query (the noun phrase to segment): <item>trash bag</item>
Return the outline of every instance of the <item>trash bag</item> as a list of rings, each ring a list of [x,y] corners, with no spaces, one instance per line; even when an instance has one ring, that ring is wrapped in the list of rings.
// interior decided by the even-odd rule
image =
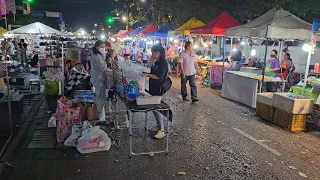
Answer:
[[[88,153],[92,152],[105,151],[110,149],[111,145],[111,140],[106,133],[97,126],[91,128],[89,128],[83,131],[82,132],[82,136],[78,139],[77,150],[81,153]]]

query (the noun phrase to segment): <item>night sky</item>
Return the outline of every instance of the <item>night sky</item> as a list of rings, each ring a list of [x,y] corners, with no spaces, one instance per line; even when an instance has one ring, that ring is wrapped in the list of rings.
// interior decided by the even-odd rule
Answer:
[[[105,14],[110,12],[114,9],[116,4],[111,0],[34,0],[34,4],[32,6],[33,10],[55,11],[62,12],[63,18],[66,22],[66,24],[70,24],[74,31],[79,28],[83,28],[90,33],[94,29],[94,24],[96,23],[100,24],[104,19]]]

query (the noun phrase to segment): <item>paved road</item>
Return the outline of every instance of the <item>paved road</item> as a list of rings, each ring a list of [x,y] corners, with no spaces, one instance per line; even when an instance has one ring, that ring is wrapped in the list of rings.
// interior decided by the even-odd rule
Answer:
[[[45,122],[47,117],[43,114],[48,108],[45,101],[34,124],[26,138],[17,151],[11,162],[14,166],[5,170],[0,179],[75,179],[79,180],[100,179],[120,180],[125,179],[234,179],[284,179],[315,179],[320,178],[320,132],[312,132],[295,134],[287,132],[254,116],[254,111],[246,107],[222,98],[208,88],[199,88],[199,103],[193,104],[186,102],[182,102],[180,95],[179,80],[174,80],[174,85],[170,92],[166,95],[165,100],[171,105],[175,118],[171,128],[170,141],[170,151],[168,155],[161,154],[152,156],[143,156],[128,158],[129,149],[128,144],[118,147],[113,146],[110,151],[84,155],[79,154],[74,148],[63,149],[59,148],[49,149],[27,149],[26,147],[34,129],[40,121]],[[136,150],[150,149],[153,145],[159,147],[164,144],[162,140],[154,140],[144,136],[144,130],[136,131]],[[142,70],[141,66],[133,65],[126,71],[129,78],[135,78],[139,76],[137,72]],[[154,123],[154,117],[149,115],[150,123]],[[142,119],[142,115],[136,117],[137,120]],[[179,171],[186,175],[178,175]]]

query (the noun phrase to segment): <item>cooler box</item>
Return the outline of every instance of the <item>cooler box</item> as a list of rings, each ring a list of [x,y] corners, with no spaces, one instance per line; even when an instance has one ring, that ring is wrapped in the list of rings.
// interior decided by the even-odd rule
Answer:
[[[273,96],[273,107],[274,107],[280,110],[293,114],[312,114],[313,106],[313,101],[312,99],[308,99],[305,97],[291,93],[275,93]]]
[[[257,116],[268,121],[273,122],[274,108],[272,105],[273,97],[273,93],[259,93],[258,95],[257,93],[256,111],[256,116]]]

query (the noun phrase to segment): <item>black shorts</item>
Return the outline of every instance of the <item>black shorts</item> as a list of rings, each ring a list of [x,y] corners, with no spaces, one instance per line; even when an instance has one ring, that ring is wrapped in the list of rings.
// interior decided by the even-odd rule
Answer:
[[[124,54],[124,57],[129,57],[131,55],[128,54]]]

